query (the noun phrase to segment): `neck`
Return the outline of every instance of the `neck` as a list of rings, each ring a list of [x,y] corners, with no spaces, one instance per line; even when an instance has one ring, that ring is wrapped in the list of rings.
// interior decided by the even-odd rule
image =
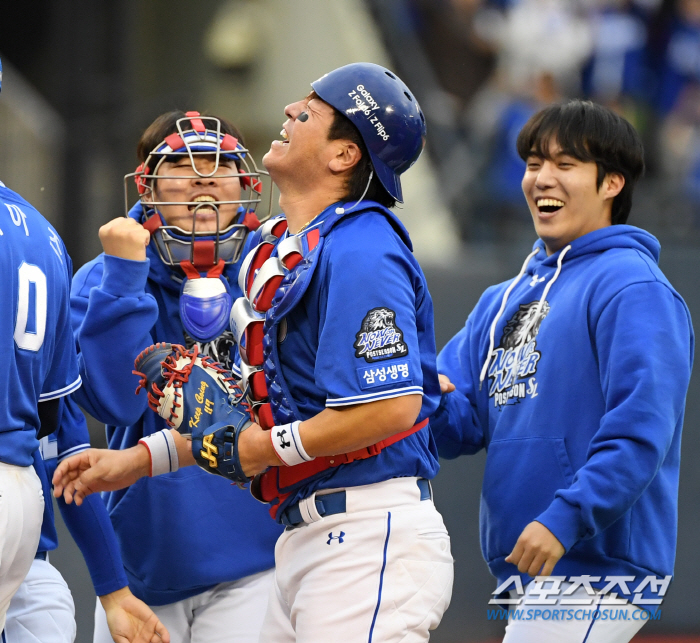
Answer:
[[[291,186],[284,186],[278,185],[280,192],[279,204],[287,219],[288,229],[291,234],[296,234],[313,220],[317,216],[332,204],[342,200],[343,196],[342,191],[336,186],[323,185],[316,188],[295,189]]]

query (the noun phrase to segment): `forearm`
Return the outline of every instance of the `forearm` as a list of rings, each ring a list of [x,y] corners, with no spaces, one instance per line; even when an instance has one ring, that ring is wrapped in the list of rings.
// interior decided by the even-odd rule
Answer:
[[[299,433],[305,453],[312,458],[347,453],[369,446],[409,429],[413,426],[421,408],[422,399],[421,395],[410,395],[351,406],[338,409],[326,409],[310,419],[300,423]],[[273,428],[272,432],[262,431],[257,424],[240,433],[239,451],[242,464],[247,475],[255,475],[270,466],[278,466],[283,465],[272,444],[277,429]]]
[[[414,394],[379,401],[334,409],[327,408],[312,418],[301,423],[299,430],[306,451],[311,457],[330,456],[350,452],[367,447],[411,428],[420,412],[422,399],[420,395]]]
[[[92,284],[100,277],[96,271],[71,299],[76,337],[80,353],[79,360],[83,386],[75,399],[100,421],[115,425],[132,424],[144,411],[147,405],[145,396],[133,396],[139,379],[132,374],[134,359],[145,348],[153,343],[150,332],[158,316],[157,302],[145,291],[149,262],[128,261],[112,257],[105,257],[104,270],[99,282]]]
[[[455,458],[461,455],[476,453],[484,447],[484,439],[483,432],[475,410],[468,398],[457,390],[443,394],[439,406],[430,418],[430,426],[441,457],[449,459]]]
[[[66,525],[82,554],[88,568],[96,594],[100,596],[112,593],[126,587],[127,581],[117,541],[106,509],[100,497],[90,495],[80,507],[66,504],[62,497],[57,500],[60,511]]]

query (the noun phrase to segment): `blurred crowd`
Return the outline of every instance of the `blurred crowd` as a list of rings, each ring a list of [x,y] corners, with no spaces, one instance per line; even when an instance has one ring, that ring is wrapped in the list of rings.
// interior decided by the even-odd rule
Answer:
[[[683,236],[700,229],[700,0],[407,0],[412,23],[441,88],[449,98],[454,125],[468,150],[470,167],[464,189],[452,196],[452,208],[458,213],[465,238],[499,237],[506,230],[529,222],[520,187],[524,164],[515,152],[515,137],[526,120],[543,105],[571,97],[583,97],[608,105],[621,113],[635,125],[645,141],[647,173],[630,223],[644,224],[657,234],[675,231]]]

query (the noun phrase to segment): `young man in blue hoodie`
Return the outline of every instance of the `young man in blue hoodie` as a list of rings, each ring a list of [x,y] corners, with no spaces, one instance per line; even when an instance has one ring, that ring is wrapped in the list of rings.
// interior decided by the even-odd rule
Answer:
[[[533,116],[520,133],[516,146],[526,165],[522,186],[539,238],[516,278],[486,290],[462,329],[439,354],[438,368],[457,388],[444,396],[430,423],[442,457],[451,458],[488,449],[481,502],[481,539],[483,554],[499,585],[497,592],[510,591],[510,607],[524,612],[510,615],[505,642],[628,641],[649,617],[640,610],[657,608],[671,578],[675,555],[681,427],[693,356],[694,337],[688,308],[658,267],[659,243],[650,233],[625,224],[630,211],[634,184],[643,172],[643,149],[638,135],[627,121],[605,108],[589,102],[576,101],[548,107]]]

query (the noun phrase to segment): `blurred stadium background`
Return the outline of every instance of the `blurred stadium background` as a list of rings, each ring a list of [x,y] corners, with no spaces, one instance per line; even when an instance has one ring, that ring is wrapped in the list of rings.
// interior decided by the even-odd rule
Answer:
[[[409,228],[435,300],[437,341],[439,348],[460,328],[484,287],[514,275],[535,237],[519,187],[523,166],[514,149],[515,136],[528,117],[542,105],[571,96],[587,97],[617,109],[635,124],[646,143],[648,172],[638,189],[630,222],[654,233],[662,240],[662,267],[698,319],[700,313],[700,0],[197,0],[111,0],[105,3],[86,0],[0,0],[0,53],[5,71],[0,105],[0,178],[37,206],[61,232],[77,268],[100,252],[97,230],[105,222],[124,213],[122,176],[136,167],[135,144],[142,130],[161,112],[175,108],[200,110],[227,116],[241,127],[257,160],[280,130],[284,105],[308,93],[309,82],[335,67],[354,61],[373,61],[395,69],[420,100],[428,121],[427,151],[404,179],[406,202],[400,213]],[[495,586],[478,549],[478,506],[484,454],[446,463],[435,484],[436,500],[451,533],[456,564],[456,582],[451,607],[431,640],[440,643],[501,640],[503,624],[486,620],[487,603]],[[659,620],[646,626],[636,640],[700,642],[700,615],[695,602],[700,569],[698,549],[700,472],[695,459],[700,453],[700,393],[696,374],[688,398],[681,477],[677,570]],[[79,643],[91,642],[94,595],[82,558],[61,524],[61,547],[51,557],[75,593]],[[93,444],[104,445],[103,427],[91,421]]]

